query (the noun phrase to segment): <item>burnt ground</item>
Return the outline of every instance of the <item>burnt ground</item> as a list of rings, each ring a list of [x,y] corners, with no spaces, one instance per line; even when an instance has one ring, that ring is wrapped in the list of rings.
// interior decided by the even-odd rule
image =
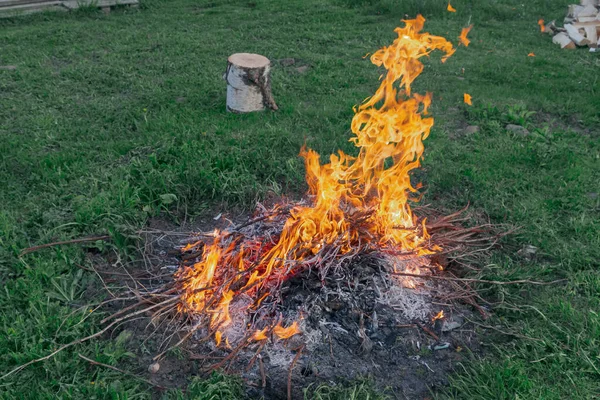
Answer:
[[[481,354],[484,344],[469,321],[476,317],[472,308],[463,304],[441,300],[453,290],[442,281],[425,281],[412,290],[390,282],[385,265],[376,255],[353,260],[344,269],[322,281],[316,274],[308,272],[290,279],[283,288],[280,310],[290,320],[299,320],[303,333],[284,341],[271,342],[262,349],[259,358],[255,357],[258,345],[254,344],[239,353],[235,361],[224,365],[225,372],[240,375],[247,384],[248,398],[287,399],[288,373],[292,365],[291,383],[293,399],[303,398],[303,390],[321,383],[342,384],[364,378],[372,379],[376,388],[398,399],[423,399],[429,397],[431,392],[448,384],[448,376],[460,362]],[[124,333],[129,338],[126,347],[137,357],[121,364],[122,368],[139,374],[160,386],[184,388],[194,376],[203,376],[218,360],[232,351],[214,347],[212,340],[203,342],[199,333],[178,349],[171,351],[159,363],[161,368],[153,374],[148,371],[153,358],[166,343],[174,343],[186,334],[186,326],[181,324],[174,330],[174,321],[152,322],[148,314],[119,326],[112,334],[113,338]],[[242,220],[243,216],[230,220],[222,216],[216,220],[207,218],[189,226],[179,227],[162,220],[152,220],[147,230],[144,262],[125,264],[90,254],[95,269],[105,278],[105,283],[132,284],[127,275],[131,274],[147,288],[159,286],[167,282],[180,263],[178,248],[190,240],[191,233],[225,227]],[[115,302],[106,311],[115,312],[130,304]],[[442,309],[445,317],[434,322],[433,317]]]

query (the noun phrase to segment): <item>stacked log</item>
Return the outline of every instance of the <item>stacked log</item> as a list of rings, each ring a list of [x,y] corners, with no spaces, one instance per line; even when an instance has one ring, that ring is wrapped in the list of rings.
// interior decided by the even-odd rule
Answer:
[[[553,35],[553,43],[559,44],[561,48],[572,49],[586,46],[590,48],[590,51],[595,51],[600,45],[600,7],[599,0],[581,0],[579,5],[575,4],[569,5],[567,15],[564,20],[564,27],[557,27],[554,21],[542,26],[542,31]]]

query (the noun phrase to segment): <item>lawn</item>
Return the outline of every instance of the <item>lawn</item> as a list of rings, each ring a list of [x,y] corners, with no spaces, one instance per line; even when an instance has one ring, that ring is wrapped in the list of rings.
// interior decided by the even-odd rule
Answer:
[[[348,140],[353,107],[375,91],[380,71],[362,56],[390,43],[401,18],[421,12],[427,19],[426,31],[456,40],[461,28],[473,22],[470,47],[461,47],[444,65],[432,56],[414,89],[435,93],[431,113],[437,121],[427,141],[424,166],[417,176],[423,183],[424,202],[449,212],[466,206],[495,223],[506,223],[521,227],[490,259],[483,276],[495,280],[533,279],[540,280],[567,279],[564,284],[549,286],[501,286],[489,296],[509,300],[520,308],[497,307],[487,324],[515,335],[482,329],[480,334],[488,336],[486,357],[461,364],[451,379],[451,385],[436,396],[471,399],[587,399],[600,397],[600,81],[600,57],[583,49],[563,52],[538,30],[537,19],[562,21],[570,0],[453,0],[457,13],[448,13],[442,0],[288,0],[224,1],[180,0],[142,0],[139,10],[120,9],[108,15],[92,10],[0,20],[0,67],[0,84],[0,294],[0,374],[97,330],[104,313],[89,311],[84,298],[86,288],[100,284],[96,276],[77,267],[86,263],[86,252],[78,245],[57,247],[19,256],[21,249],[45,243],[108,233],[113,237],[109,244],[96,243],[97,251],[136,260],[136,231],[154,217],[178,223],[219,207],[226,210],[251,209],[255,201],[273,192],[299,198],[305,189],[303,165],[297,153],[304,143],[325,156],[339,149],[354,152]],[[131,358],[118,341],[103,338],[79,345],[0,381],[1,399],[123,399],[152,398],[153,389],[144,383],[110,370],[90,367],[77,353],[115,366]],[[237,116],[225,112],[225,84],[222,79],[227,57],[234,52],[256,52],[275,60],[293,57],[297,64],[286,67],[273,63],[273,91],[281,111]],[[164,398],[240,398],[236,380],[217,375],[206,381],[195,380],[186,393],[171,390]],[[368,398],[370,391],[359,385],[346,391],[321,388],[313,396],[320,399],[341,398]],[[508,123],[524,125],[530,132],[526,137],[504,129]],[[536,247],[535,257],[524,257],[517,251],[527,245]],[[473,107],[462,104],[465,91],[473,96]],[[479,126],[479,133],[466,134],[468,126]]]

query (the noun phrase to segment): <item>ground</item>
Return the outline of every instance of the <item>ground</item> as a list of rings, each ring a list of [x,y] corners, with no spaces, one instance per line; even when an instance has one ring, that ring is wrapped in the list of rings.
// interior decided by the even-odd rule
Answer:
[[[446,2],[407,0],[214,1],[144,0],[139,10],[118,9],[108,16],[91,9],[71,13],[0,20],[0,241],[1,372],[46,354],[64,343],[97,331],[104,312],[86,306],[85,292],[100,285],[96,276],[85,269],[90,252],[125,263],[139,259],[137,233],[152,217],[183,223],[217,207],[223,210],[251,209],[255,201],[275,193],[298,198],[304,191],[302,162],[296,154],[304,143],[326,156],[340,148],[352,153],[348,137],[352,108],[375,90],[380,72],[362,56],[391,42],[401,18],[421,12],[427,19],[426,30],[455,40],[461,28],[473,22],[472,43],[443,64],[432,57],[415,89],[435,93],[431,112],[437,122],[427,142],[424,166],[414,177],[424,183],[423,202],[449,212],[469,204],[472,211],[495,222],[521,227],[490,257],[482,277],[497,280],[531,279],[540,280],[567,279],[561,286],[496,286],[490,295],[519,305],[518,309],[498,306],[480,334],[487,337],[485,356],[461,363],[450,377],[450,385],[436,389],[435,396],[474,399],[588,399],[600,396],[600,234],[599,57],[585,49],[562,51],[538,30],[537,19],[562,20],[570,0],[452,1],[457,13],[446,12]],[[142,382],[105,368],[91,367],[78,353],[110,365],[137,365],[121,339],[106,337],[76,347],[0,381],[1,398],[151,398],[155,390]],[[238,51],[257,52],[274,60],[273,90],[280,112],[248,115],[225,114],[223,74],[227,56]],[[192,382],[185,393],[171,389],[164,398],[239,398],[243,392],[235,379],[219,375]],[[310,388],[307,399],[374,398],[369,383],[351,383],[347,386]],[[47,249],[19,257],[20,250],[31,245],[109,233],[112,241]],[[506,129],[508,123],[524,126],[530,134]],[[462,102],[464,92],[472,94],[473,107]]]

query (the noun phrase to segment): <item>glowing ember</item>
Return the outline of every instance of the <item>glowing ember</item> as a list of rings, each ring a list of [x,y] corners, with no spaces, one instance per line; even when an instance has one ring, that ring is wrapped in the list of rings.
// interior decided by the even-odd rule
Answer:
[[[410,172],[419,167],[424,148],[423,143],[434,123],[432,118],[427,116],[432,94],[412,94],[411,85],[424,68],[420,59],[437,50],[444,52],[442,63],[455,52],[453,45],[444,38],[421,32],[425,19],[419,16],[412,20],[406,20],[404,27],[395,29],[398,37],[392,44],[377,51],[370,58],[372,63],[387,70],[376,93],[356,108],[351,127],[353,134],[350,140],[357,148],[357,156],[351,156],[340,151],[329,157],[329,163],[322,165],[318,153],[304,147],[300,153],[305,161],[310,205],[297,204],[289,210],[289,217],[277,233],[253,238],[230,232],[215,232],[212,243],[197,242],[184,247],[183,251],[197,251],[204,245],[201,260],[190,267],[184,267],[175,275],[181,292],[180,312],[203,321],[218,346],[225,337],[225,343],[239,341],[242,337],[256,341],[266,340],[271,333],[280,339],[287,339],[302,332],[296,321],[284,329],[277,308],[282,283],[302,271],[312,268],[325,275],[331,264],[360,253],[381,252],[391,257],[420,257],[433,254],[442,249],[430,242],[425,222],[413,214],[408,201],[418,201],[417,188],[411,183]],[[468,46],[466,36],[471,27],[463,29],[460,40]],[[409,270],[420,274],[418,264]],[[240,326],[249,333],[240,334]]]

